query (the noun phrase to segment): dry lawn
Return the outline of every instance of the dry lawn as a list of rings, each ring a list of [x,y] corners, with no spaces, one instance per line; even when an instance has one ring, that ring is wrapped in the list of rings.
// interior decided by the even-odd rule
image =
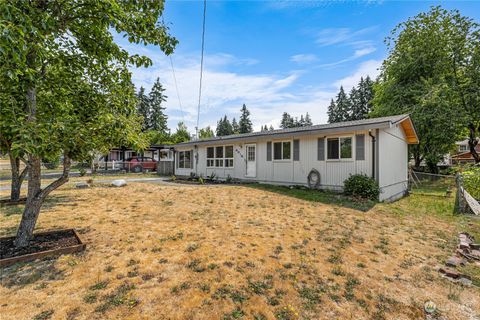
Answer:
[[[480,231],[478,222],[467,222],[446,212],[428,213],[432,210],[451,210],[452,199],[429,199],[413,196],[392,204],[380,204],[365,212],[338,206],[306,201],[272,192],[240,186],[166,186],[150,184],[133,183],[123,188],[97,187],[81,190],[66,186],[54,194],[40,216],[37,229],[76,228],[87,245],[85,253],[9,267],[2,270],[0,292],[1,300],[0,309],[1,319],[337,319],[424,319],[423,306],[426,300],[434,301],[442,315],[450,319],[478,319],[480,312],[480,289],[451,283],[440,276],[435,269],[454,251],[456,232],[467,227]],[[0,216],[0,235],[13,235],[20,218],[21,208],[4,207]]]

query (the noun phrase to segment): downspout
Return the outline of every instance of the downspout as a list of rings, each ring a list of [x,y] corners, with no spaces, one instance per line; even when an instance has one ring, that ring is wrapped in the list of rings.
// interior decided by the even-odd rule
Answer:
[[[375,179],[375,172],[376,168],[375,163],[375,150],[376,138],[373,134],[372,136],[371,130],[369,130],[369,136],[371,137],[372,141],[372,178]]]

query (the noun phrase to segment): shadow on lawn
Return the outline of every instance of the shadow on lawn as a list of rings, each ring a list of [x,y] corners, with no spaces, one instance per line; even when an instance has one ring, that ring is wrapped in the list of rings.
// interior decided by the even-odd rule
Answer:
[[[320,190],[311,190],[304,187],[292,187],[261,184],[248,184],[247,187],[268,191],[304,200],[339,206],[359,210],[365,212],[371,209],[377,202],[369,200],[357,199],[333,192]]]
[[[56,260],[54,257],[49,259],[45,259],[41,261],[22,263],[18,263],[12,266],[3,268],[0,273],[0,282],[1,286],[9,288],[14,287],[22,287],[39,282],[37,286],[40,289],[46,287],[47,281],[60,280],[64,278],[64,272],[56,268],[54,264]]]

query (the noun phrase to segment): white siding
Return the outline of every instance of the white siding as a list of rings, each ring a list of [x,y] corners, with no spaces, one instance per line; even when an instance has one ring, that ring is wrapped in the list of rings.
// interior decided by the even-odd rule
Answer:
[[[379,180],[378,180],[381,192],[380,197],[380,201],[392,201],[402,197],[408,189],[408,146],[404,132],[400,125],[396,125],[391,128],[380,130],[379,139]]]
[[[277,139],[260,139],[234,144],[234,168],[206,168],[206,150],[208,146],[225,145],[232,145],[227,143],[221,144],[201,145],[196,149],[198,153],[198,162],[195,169],[176,169],[177,175],[190,175],[190,172],[195,172],[199,175],[210,176],[213,172],[218,178],[225,179],[229,174],[232,178],[270,183],[286,184],[290,185],[295,184],[306,185],[309,172],[314,168],[321,173],[321,187],[326,189],[341,190],[344,182],[351,174],[361,174],[372,175],[372,143],[367,131],[357,131],[333,135],[315,135]],[[267,142],[284,141],[291,141],[293,150],[293,139],[299,139],[299,161],[293,161],[293,151],[291,160],[273,160],[273,142],[272,145],[272,161],[267,161]],[[327,160],[327,138],[349,136],[353,136],[352,155],[352,160]],[[245,177],[246,170],[245,155],[245,144],[256,144],[256,156],[257,176],[253,178]],[[365,160],[355,161],[356,134],[365,134]],[[317,138],[324,138],[325,148],[325,160],[317,161]],[[189,148],[177,149],[184,150]]]

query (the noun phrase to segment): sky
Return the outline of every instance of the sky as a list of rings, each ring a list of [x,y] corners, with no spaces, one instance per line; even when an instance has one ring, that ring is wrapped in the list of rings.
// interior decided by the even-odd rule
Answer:
[[[421,12],[428,11],[432,5],[440,5],[447,9],[458,9],[462,14],[480,22],[480,1],[453,1],[441,2],[419,1],[281,1],[219,1],[207,0],[203,80],[199,119],[199,129],[210,125],[214,130],[218,120],[225,115],[231,120],[234,116],[238,121],[241,106],[245,103],[251,114],[254,130],[258,131],[264,124],[278,129],[283,111],[297,117],[308,112],[314,124],[327,123],[327,106],[342,85],[347,92],[364,76],[375,78],[379,73],[379,68],[389,53],[384,40],[396,25]],[[117,34],[116,41],[129,52],[146,55],[152,59],[153,65],[148,68],[132,68],[132,79],[137,88],[143,86],[149,92],[157,76],[166,90],[167,100],[165,104],[169,127],[174,131],[179,121],[184,121],[190,132],[194,133],[197,120],[200,68],[203,1],[167,0],[165,4],[164,19],[172,34],[179,42],[174,53],[169,58],[157,47],[130,44],[127,40]],[[175,84],[175,77],[178,89],[178,95]]]

